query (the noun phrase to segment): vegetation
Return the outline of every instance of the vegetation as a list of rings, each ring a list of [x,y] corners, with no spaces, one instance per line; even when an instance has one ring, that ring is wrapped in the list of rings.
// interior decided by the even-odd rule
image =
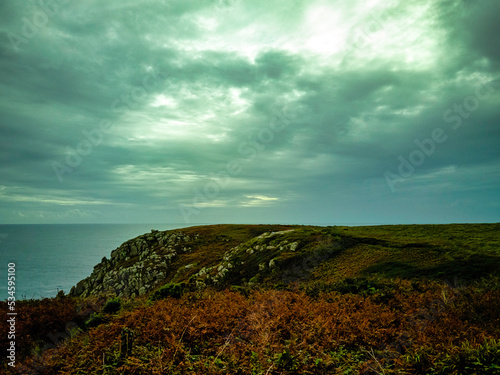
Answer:
[[[205,233],[191,253],[184,254],[176,260],[178,272],[171,271],[165,285],[148,295],[126,300],[89,298],[83,299],[62,296],[52,299],[19,302],[16,340],[18,369],[14,371],[2,362],[2,371],[7,374],[32,369],[41,374],[379,374],[500,374],[500,224],[476,225],[349,227],[294,227],[294,231],[286,234],[288,243],[297,243],[297,249],[278,249],[273,236],[264,237],[267,251],[236,253],[243,266],[235,265],[220,284],[198,289],[195,274],[203,267],[210,268],[222,261],[226,251],[241,243],[248,245],[253,238],[269,231],[267,226],[217,226],[189,228],[185,232]],[[2,324],[0,334],[6,338],[7,328]],[[273,260],[275,267],[258,267]],[[0,308],[5,315],[7,307],[3,302]],[[275,226],[274,231],[292,229]],[[2,351],[8,350],[2,339]]]
[[[168,297],[177,298],[177,299],[181,297],[183,293],[185,288],[185,284],[183,283],[170,283],[163,286],[158,289],[153,293],[152,294],[150,298],[151,301],[156,301],[156,300],[168,298]]]
[[[103,313],[117,313],[121,308],[121,300],[118,298],[113,298],[108,301],[107,301],[102,310]]]

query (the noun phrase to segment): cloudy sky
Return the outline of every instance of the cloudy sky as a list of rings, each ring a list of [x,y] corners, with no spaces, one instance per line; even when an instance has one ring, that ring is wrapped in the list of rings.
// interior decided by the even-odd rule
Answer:
[[[500,222],[500,1],[491,0],[353,0],[120,0],[113,1],[2,1],[0,3],[0,223],[297,223],[349,224],[480,222]]]

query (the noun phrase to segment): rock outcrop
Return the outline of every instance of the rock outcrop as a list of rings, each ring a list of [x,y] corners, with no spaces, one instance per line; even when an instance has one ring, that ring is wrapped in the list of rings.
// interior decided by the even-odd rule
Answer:
[[[286,235],[294,230],[283,231],[263,233],[257,237],[236,246],[232,248],[224,254],[222,262],[211,267],[207,268],[202,268],[199,272],[192,276],[191,280],[195,280],[197,287],[203,288],[207,285],[217,285],[222,283],[228,276],[232,272],[242,275],[245,269],[250,276],[255,277],[260,273],[267,273],[266,271],[274,268],[282,253],[292,252],[296,251],[299,246],[299,241],[290,242]]]
[[[161,231],[152,230],[151,232],[140,236],[126,242],[111,252],[110,259],[103,258],[101,262],[95,266],[91,275],[71,289],[70,295],[85,297],[93,295],[105,295],[128,296],[132,297],[144,294],[154,289],[165,277],[171,270],[169,268],[174,259],[181,253],[186,253],[192,250],[192,244],[196,242],[198,236],[191,237],[176,231]]]
[[[205,227],[196,227],[189,230],[160,231],[154,230],[124,243],[112,252],[109,259],[105,257],[94,269],[90,276],[80,282],[70,290],[70,295],[84,297],[103,295],[107,296],[132,297],[146,294],[169,282],[186,282],[191,289],[202,289],[208,286],[223,287],[231,285],[255,284],[264,277],[284,271],[280,267],[292,258],[300,258],[304,240],[301,236],[294,233],[294,229],[272,231],[263,229],[260,235],[255,236],[255,230],[248,226],[246,234],[242,235],[237,226],[215,227],[212,232]],[[229,235],[219,233],[227,227]],[[202,234],[195,232],[199,228]]]

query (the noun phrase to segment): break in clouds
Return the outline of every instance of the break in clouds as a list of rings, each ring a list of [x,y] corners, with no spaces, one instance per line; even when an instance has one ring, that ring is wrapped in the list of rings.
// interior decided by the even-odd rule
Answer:
[[[1,3],[0,8],[0,114],[0,222],[5,223],[125,222],[210,223],[221,222],[344,223],[483,222],[499,221],[500,165],[500,39],[500,2],[484,0],[374,1],[253,1],[231,0],[107,1],[45,0]]]

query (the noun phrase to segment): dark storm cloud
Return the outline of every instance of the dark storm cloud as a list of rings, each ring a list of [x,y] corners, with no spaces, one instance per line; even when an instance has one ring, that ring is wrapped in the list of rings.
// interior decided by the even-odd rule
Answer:
[[[268,218],[278,221],[354,222],[443,221],[457,220],[486,221],[498,220],[493,207],[498,207],[499,133],[500,85],[498,3],[491,1],[444,1],[377,3],[326,1],[216,1],[193,1],[51,2],[2,3],[0,14],[0,86],[2,90],[0,128],[0,217],[3,222],[224,221],[261,221]],[[399,212],[401,205],[407,207],[404,216]],[[477,214],[473,203],[485,214]]]
[[[493,1],[462,1],[448,1],[437,3],[438,12],[442,15],[442,19],[446,26],[450,28],[450,42],[456,48],[460,48],[462,53],[470,58],[479,59],[485,57],[498,69],[498,64],[500,61],[500,40],[496,37],[500,32],[500,26],[498,22],[498,15],[500,11],[500,3]]]

